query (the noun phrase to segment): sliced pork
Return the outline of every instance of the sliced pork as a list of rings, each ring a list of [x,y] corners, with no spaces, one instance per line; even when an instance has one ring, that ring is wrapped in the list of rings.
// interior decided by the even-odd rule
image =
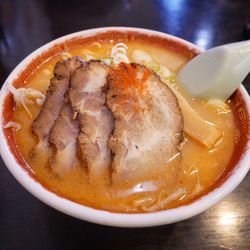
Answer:
[[[69,80],[70,76],[75,69],[79,67],[83,63],[79,57],[74,57],[66,60],[60,61],[55,65],[54,72],[54,76],[51,80],[48,90],[46,94],[46,100],[37,117],[34,121],[32,125],[32,130],[34,134],[38,136],[39,142],[33,151],[33,155],[37,153],[37,151],[45,150],[48,146],[48,142],[49,136],[51,129],[55,123],[60,113],[60,111],[64,103],[64,96],[69,86]]]
[[[76,142],[79,131],[79,121],[77,117],[74,117],[74,113],[71,106],[67,101],[67,98],[65,98],[65,102],[61,110],[60,114],[53,127],[51,131],[49,140],[54,146],[55,144],[56,151],[55,155],[51,159],[51,166],[54,171],[61,177],[62,177],[72,169],[76,162],[77,148]]]
[[[172,91],[162,82],[158,76],[146,67],[138,64],[126,64],[122,63],[115,69],[110,74],[108,78],[109,86],[107,97],[107,103],[115,118],[115,128],[109,140],[109,146],[113,155],[112,168],[113,172],[112,177],[114,183],[138,181],[153,175],[157,172],[165,171],[167,164],[179,151],[179,145],[182,139],[183,131],[183,118],[176,98]]]
[[[86,66],[78,68],[71,77],[71,89],[69,95],[71,104],[74,110],[78,115],[80,122],[80,133],[78,137],[78,143],[81,153],[81,157],[87,166],[89,173],[90,181],[96,181],[102,179],[109,178],[111,158],[111,153],[107,145],[108,139],[114,125],[113,117],[111,113],[105,105],[105,98],[106,100],[105,90],[107,86],[107,81],[106,79],[109,72],[109,68],[101,62],[92,60]]]

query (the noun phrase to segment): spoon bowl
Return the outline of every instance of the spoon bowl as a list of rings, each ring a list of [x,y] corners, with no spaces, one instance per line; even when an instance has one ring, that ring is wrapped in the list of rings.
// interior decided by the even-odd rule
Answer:
[[[183,86],[192,96],[209,99],[212,98],[227,100],[240,85],[249,72],[250,70],[250,40],[242,42],[234,43],[213,48],[202,53],[190,60],[179,72],[177,76],[179,81]]]

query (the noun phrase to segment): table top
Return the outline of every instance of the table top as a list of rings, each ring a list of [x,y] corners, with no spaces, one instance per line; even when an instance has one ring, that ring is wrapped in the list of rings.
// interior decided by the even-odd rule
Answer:
[[[225,43],[235,42],[244,39],[249,39],[250,27],[249,21],[250,5],[249,0],[240,0],[236,1],[222,0],[201,1],[191,0],[113,0],[106,1],[90,0],[55,1],[43,0],[38,1],[24,0],[16,1],[0,0],[0,79],[2,83],[15,66],[26,56],[35,49],[52,40],[66,34],[90,28],[106,26],[131,26],[147,28],[165,32],[180,37],[196,44],[204,49]],[[133,229],[115,228],[98,225],[74,219],[55,210],[42,203],[21,187],[0,160],[0,249],[121,249],[148,249],[250,249],[250,174],[245,178],[238,188],[217,205],[196,217],[174,224],[151,228]],[[245,80],[245,85],[250,92],[250,80]]]

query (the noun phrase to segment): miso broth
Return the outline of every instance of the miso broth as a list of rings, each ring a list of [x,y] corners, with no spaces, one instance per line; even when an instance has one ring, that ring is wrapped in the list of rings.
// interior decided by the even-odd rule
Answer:
[[[20,128],[16,133],[16,139],[20,152],[39,180],[56,193],[81,204],[99,209],[121,212],[137,213],[142,212],[149,212],[173,208],[187,203],[203,192],[206,192],[211,186],[222,174],[225,171],[234,150],[235,140],[235,123],[233,113],[227,103],[222,107],[204,100],[199,100],[191,97],[181,89],[173,74],[171,80],[171,84],[187,101],[198,114],[205,120],[214,124],[222,134],[220,140],[211,148],[205,146],[185,133],[180,152],[168,167],[168,171],[161,178],[153,176],[151,180],[143,180],[131,187],[125,182],[116,188],[108,182],[101,181],[93,185],[88,182],[87,171],[83,163],[79,161],[75,168],[63,178],[58,177],[53,171],[50,166],[49,158],[53,151],[52,149],[46,154],[35,160],[30,156],[33,148],[37,143],[37,138],[32,133],[31,127],[33,120],[37,115],[41,107],[37,105],[27,105],[32,114],[32,118],[28,115],[23,106],[17,105],[12,120],[20,124]],[[135,49],[144,51],[150,55],[156,64],[164,65],[175,73],[188,61],[188,58],[170,50],[144,43],[130,41],[125,43],[128,47],[127,56],[132,61],[132,53]],[[53,68],[56,62],[68,54],[61,54],[44,63],[41,67],[36,70],[30,78],[25,87],[33,88],[38,90],[45,94],[48,87],[50,78],[53,76]],[[97,43],[77,49],[65,51],[71,55],[78,55],[87,60],[94,58],[101,59],[109,57],[112,47],[117,43],[113,41],[109,43]],[[156,173],[157,171],[157,162],[155,162]]]

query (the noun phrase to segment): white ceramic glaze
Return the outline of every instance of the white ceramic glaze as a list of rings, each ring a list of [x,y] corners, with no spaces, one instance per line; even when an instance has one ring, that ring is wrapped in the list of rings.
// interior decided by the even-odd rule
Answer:
[[[22,167],[18,165],[9,148],[1,125],[0,130],[0,153],[6,165],[9,170],[22,186],[39,199],[50,206],[64,213],[83,220],[100,224],[121,227],[143,227],[160,225],[172,223],[183,220],[196,215],[206,210],[221,200],[238,186],[247,173],[250,167],[250,158],[249,141],[244,155],[234,171],[222,185],[199,199],[188,205],[181,206],[177,208],[159,212],[138,214],[134,214],[114,213],[106,211],[94,209],[86,206],[81,205],[61,197],[47,190],[38,182],[29,175]],[[2,110],[4,98],[8,92],[6,86],[6,82],[12,82],[33,58],[45,51],[52,46],[74,37],[82,37],[89,36],[104,32],[113,30],[124,31],[133,31],[144,34],[148,34],[174,40],[191,48],[196,51],[202,51],[194,45],[179,38],[162,33],[145,29],[117,27],[109,27],[82,31],[62,37],[51,42],[36,50],[21,62],[12,72],[7,79],[0,92],[0,105],[1,109],[0,118],[2,123]],[[244,87],[240,85],[240,90],[246,103],[248,112],[250,111],[250,99]]]

